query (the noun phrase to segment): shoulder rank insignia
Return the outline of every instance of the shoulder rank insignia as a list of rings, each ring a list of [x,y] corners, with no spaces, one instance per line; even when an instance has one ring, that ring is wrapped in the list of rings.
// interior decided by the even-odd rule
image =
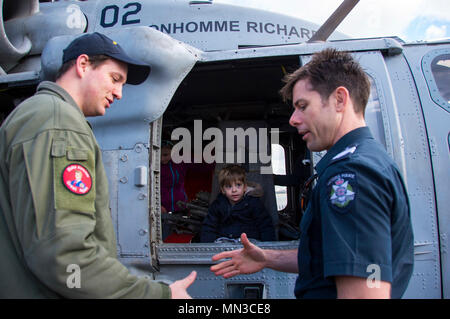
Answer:
[[[63,184],[69,191],[77,195],[83,195],[87,194],[90,190],[92,186],[92,179],[90,174],[88,170],[84,166],[77,164],[71,164],[66,166],[62,173]]]
[[[345,208],[355,199],[356,193],[356,181],[354,173],[341,173],[329,179],[327,184],[329,191],[329,201],[331,205],[341,209]]]
[[[336,160],[344,158],[352,154],[356,151],[357,147],[357,145],[353,145],[353,146],[348,147],[343,151],[339,153],[335,156],[331,159],[333,160]]]

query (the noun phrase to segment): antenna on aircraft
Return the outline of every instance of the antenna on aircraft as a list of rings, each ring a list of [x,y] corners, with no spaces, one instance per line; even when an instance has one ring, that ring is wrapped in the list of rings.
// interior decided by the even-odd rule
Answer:
[[[360,0],[344,0],[343,2],[326,21],[319,29],[311,38],[311,39],[307,41],[308,43],[315,42],[325,42],[331,34],[331,33],[335,31],[338,26],[345,18],[351,11],[356,5]]]

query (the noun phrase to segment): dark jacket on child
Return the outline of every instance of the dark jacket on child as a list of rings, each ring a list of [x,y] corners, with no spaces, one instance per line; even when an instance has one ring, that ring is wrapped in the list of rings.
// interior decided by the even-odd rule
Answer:
[[[224,237],[231,238],[239,238],[242,233],[246,233],[247,237],[262,241],[272,241],[276,240],[274,227],[271,216],[268,214],[259,198],[247,195],[245,195],[239,202],[232,206],[225,195],[219,194],[216,200],[210,205],[207,216],[204,220],[200,238],[201,242],[213,242],[218,238]]]

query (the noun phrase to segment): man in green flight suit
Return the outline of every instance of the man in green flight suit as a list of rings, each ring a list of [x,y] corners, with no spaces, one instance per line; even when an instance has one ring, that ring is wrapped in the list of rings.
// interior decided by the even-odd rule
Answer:
[[[114,100],[122,98],[122,88],[125,83],[140,84],[146,79],[150,71],[150,67],[130,58],[116,42],[99,33],[91,33],[77,38],[64,50],[62,66],[58,73],[56,82],[43,82],[38,86],[36,94],[25,101],[12,112],[0,128],[0,249],[2,256],[0,260],[0,298],[190,298],[186,290],[195,280],[196,273],[192,272],[189,276],[170,285],[153,281],[148,278],[134,276],[116,259],[116,241],[109,208],[108,183],[101,157],[101,151],[85,116],[102,116]],[[80,277],[77,285],[71,285],[69,280],[73,270],[79,270]]]

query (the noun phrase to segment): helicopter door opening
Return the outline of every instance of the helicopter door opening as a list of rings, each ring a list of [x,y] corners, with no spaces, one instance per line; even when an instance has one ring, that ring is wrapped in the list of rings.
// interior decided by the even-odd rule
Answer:
[[[165,198],[161,203],[161,233],[162,243],[200,243],[199,234],[210,204],[215,200],[219,192],[217,174],[223,166],[229,163],[236,163],[245,169],[248,181],[261,190],[261,200],[274,222],[277,240],[284,241],[297,240],[299,235],[298,227],[300,218],[298,205],[301,182],[289,183],[299,171],[303,172],[299,176],[309,176],[311,172],[309,154],[304,143],[298,136],[296,129],[289,126],[288,122],[292,109],[282,101],[278,92],[283,85],[281,80],[286,72],[290,72],[299,67],[299,58],[294,56],[239,60],[220,62],[199,62],[180,85],[162,119],[162,144],[171,144],[171,154],[188,167],[185,171],[175,168],[180,164],[175,163],[170,170],[161,166],[161,181],[166,180],[166,185],[172,186],[175,181],[183,180],[183,190],[176,190],[161,184],[161,198]],[[167,179],[163,175],[165,170],[171,177]],[[189,147],[180,147],[188,141]],[[244,143],[239,147],[239,139]],[[281,173],[278,167],[283,167]]]

